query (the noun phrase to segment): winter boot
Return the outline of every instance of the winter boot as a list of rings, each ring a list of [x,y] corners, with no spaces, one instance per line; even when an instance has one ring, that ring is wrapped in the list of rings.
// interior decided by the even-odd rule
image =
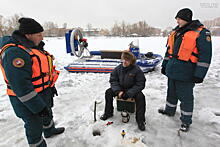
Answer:
[[[185,124],[181,124],[181,126],[179,130],[183,132],[188,132],[189,130],[190,125]]]
[[[55,135],[62,134],[65,130],[65,128],[63,127],[59,127],[61,128],[54,128],[50,131],[45,131],[44,133],[44,137],[47,138],[51,137]]]
[[[113,114],[104,114],[99,118],[104,121],[113,116]]]
[[[165,110],[161,108],[162,109],[158,109],[158,113],[160,113],[164,115],[166,115],[170,117],[174,116],[176,114],[171,114],[169,113]]]
[[[138,124],[138,128],[142,131],[146,130],[145,129],[145,122],[139,122]]]

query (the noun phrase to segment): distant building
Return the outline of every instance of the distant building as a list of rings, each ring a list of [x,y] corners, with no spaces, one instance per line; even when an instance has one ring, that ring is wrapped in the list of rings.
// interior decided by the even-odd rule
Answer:
[[[210,27],[211,34],[214,36],[220,36],[220,26],[212,26],[214,27]]]
[[[129,35],[132,37],[138,37],[140,36],[136,33],[133,33]]]
[[[69,29],[61,28],[53,28],[51,29],[45,30],[44,32],[44,36],[49,37],[63,37],[68,30]]]
[[[93,28],[91,29],[87,30],[89,29],[84,29],[82,32],[83,36],[99,36],[100,34],[100,29],[98,28]]]

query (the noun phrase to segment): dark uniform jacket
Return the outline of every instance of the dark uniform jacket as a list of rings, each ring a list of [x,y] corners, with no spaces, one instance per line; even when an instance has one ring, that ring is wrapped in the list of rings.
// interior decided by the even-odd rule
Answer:
[[[199,37],[197,38],[196,43],[198,50],[199,54],[198,55],[198,62],[203,64],[197,64],[190,61],[186,61],[178,60],[178,59],[174,57],[169,59],[168,56],[168,52],[166,52],[165,57],[162,64],[162,67],[166,69],[165,71],[167,76],[172,79],[176,80],[183,81],[191,82],[193,77],[197,77],[203,79],[204,79],[205,76],[208,70],[208,67],[211,61],[212,51],[212,46],[210,38],[210,31],[204,28],[200,33]],[[181,28],[177,27],[173,30],[177,31],[177,35],[175,36],[174,45],[174,54],[178,54],[179,49],[182,42],[182,36],[188,31],[197,30],[200,26],[204,26],[197,20],[195,20]],[[205,66],[200,66],[202,65],[207,65]]]
[[[128,67],[123,67],[123,65],[121,64],[115,68],[112,72],[110,76],[110,81],[111,87],[113,91],[113,92],[117,94],[120,91],[126,91],[127,95],[132,98],[133,97],[144,89],[146,80],[143,72],[138,65],[131,65]]]
[[[30,55],[22,49],[17,47],[10,47],[8,48],[7,48],[2,57],[2,65],[4,69],[11,88],[17,96],[9,96],[10,98],[11,103],[15,112],[18,117],[22,117],[31,115],[36,114],[41,111],[47,104],[47,99],[50,99],[52,94],[50,89],[47,88],[47,89],[37,94],[29,99],[26,99],[23,103],[19,98],[23,97],[32,92],[34,92],[34,87],[32,83],[32,61]],[[13,32],[12,36],[6,36],[0,39],[0,47],[2,47],[6,44],[11,43],[19,44],[24,46],[28,48],[42,49],[44,44],[42,41],[39,46],[35,46],[33,42],[26,39],[20,32],[17,31]],[[15,67],[12,62],[15,58],[20,58],[24,60],[24,62],[25,62],[23,67]]]

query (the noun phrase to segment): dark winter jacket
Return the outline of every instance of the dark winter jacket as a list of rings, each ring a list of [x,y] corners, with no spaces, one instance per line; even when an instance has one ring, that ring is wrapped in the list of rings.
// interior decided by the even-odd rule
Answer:
[[[41,93],[37,93],[37,94],[24,102],[21,102],[18,98],[23,97],[34,91],[34,87],[32,83],[32,61],[30,55],[22,49],[17,47],[11,47],[7,48],[2,57],[2,65],[4,69],[11,88],[17,96],[9,96],[14,110],[16,114],[18,117],[22,117],[34,114],[36,114],[42,110],[47,104],[44,99],[47,97],[47,98],[51,98],[52,95],[51,92],[46,91],[48,92],[42,91]],[[39,48],[34,45],[34,43],[26,39],[27,38],[20,33],[21,32],[17,31],[13,32],[12,36],[6,36],[0,39],[0,47],[2,47],[6,44],[11,43],[19,44],[24,46],[27,48],[35,48],[35,49]],[[19,68],[15,67],[12,62],[15,58],[20,58],[24,60],[24,66]],[[42,49],[43,46],[43,42],[40,45]]]
[[[185,61],[179,60],[176,58],[168,58],[168,52],[166,52],[165,57],[162,64],[162,68],[165,68],[165,72],[168,77],[172,79],[177,80],[189,82],[193,82],[193,77],[204,79],[209,67],[202,66],[201,64],[192,63],[191,61]],[[197,39],[196,41],[196,45],[198,49],[199,54],[198,55],[198,62],[203,64],[204,65],[209,65],[211,61],[212,51],[212,46],[210,38],[210,31],[204,28],[200,33],[200,35]],[[200,26],[204,26],[197,20],[192,21],[192,22],[181,28],[177,27],[174,30],[178,33],[175,37],[174,44],[174,54],[177,54],[179,50],[180,46],[182,42],[182,36],[188,31],[197,30]]]
[[[115,68],[112,72],[110,76],[110,81],[111,87],[113,91],[117,95],[119,91],[126,91],[129,97],[134,97],[135,95],[143,90],[145,86],[145,82],[146,80],[143,72],[139,67],[138,65],[132,65],[128,67],[123,67],[123,65],[121,64]]]

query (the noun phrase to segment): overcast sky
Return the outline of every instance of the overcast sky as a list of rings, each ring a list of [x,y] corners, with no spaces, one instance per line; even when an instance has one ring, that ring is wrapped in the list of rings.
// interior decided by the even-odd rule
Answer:
[[[86,28],[87,24],[91,23],[93,27],[109,28],[113,26],[115,22],[120,22],[123,20],[128,23],[133,23],[144,20],[150,25],[155,27],[164,28],[168,26],[174,27],[176,24],[174,18],[179,9],[187,7],[193,10],[193,19],[197,19],[204,20],[220,17],[220,0],[1,0],[0,5],[0,15],[5,17],[9,17],[15,14],[22,14],[26,17],[31,17],[37,20],[42,24],[47,21],[52,21],[56,23],[60,26],[65,23],[67,23],[69,27],[81,27]]]

